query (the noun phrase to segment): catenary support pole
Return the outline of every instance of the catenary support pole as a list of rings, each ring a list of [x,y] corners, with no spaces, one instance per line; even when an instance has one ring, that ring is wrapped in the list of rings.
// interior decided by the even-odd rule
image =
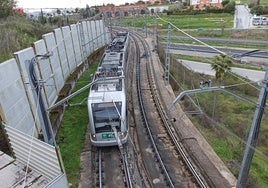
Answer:
[[[248,137],[241,168],[239,174],[237,183],[236,187],[238,188],[242,188],[246,187],[246,185],[250,168],[251,164],[254,154],[259,134],[260,128],[261,123],[265,108],[268,95],[268,67],[265,68],[267,68],[266,73],[264,79],[262,83],[262,89],[261,89],[259,97],[258,102],[250,131]]]
[[[164,81],[165,85],[168,85],[169,84],[169,80],[170,66],[170,44],[171,40],[170,42],[171,38],[171,25],[172,24],[168,23],[168,34],[166,51],[165,56],[165,70]]]

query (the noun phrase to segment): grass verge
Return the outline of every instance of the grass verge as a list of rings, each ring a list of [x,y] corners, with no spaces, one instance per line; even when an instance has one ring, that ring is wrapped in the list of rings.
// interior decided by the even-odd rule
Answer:
[[[250,129],[255,111],[255,106],[230,95],[220,92],[209,92],[200,94],[192,95],[195,105],[186,97],[183,101],[184,111],[197,111],[196,106],[197,104],[204,114],[198,114],[189,116],[189,117],[193,123],[207,140],[218,155],[225,163],[237,178],[241,165],[248,133]],[[220,84],[214,78],[202,74],[198,74],[191,71],[182,66],[178,62],[172,61],[171,66],[171,71],[179,85],[175,82],[172,83],[174,89],[179,93],[183,89],[179,87],[184,86],[184,90],[199,88],[199,82],[202,80],[212,79],[213,86],[218,85],[225,85],[227,90],[239,95],[247,99],[257,102],[259,91],[259,87],[257,85],[247,84],[246,80],[242,81],[231,74],[227,74]],[[247,183],[247,187],[251,187],[266,188],[268,184],[267,173],[268,175],[268,140],[268,116],[264,115],[261,124],[258,142],[250,170],[250,175]],[[268,110],[266,109],[264,114],[267,114]]]
[[[66,108],[60,130],[57,139],[57,143],[60,149],[67,176],[68,182],[74,187],[78,187],[79,173],[81,168],[80,165],[80,155],[82,151],[85,138],[86,129],[88,124],[88,120],[87,99],[89,91],[88,89],[69,100],[70,105]],[[98,63],[93,63],[95,64],[91,65],[89,70],[83,73],[83,74],[79,79],[74,90],[75,91],[81,88],[90,83],[89,78],[91,74],[95,72],[98,65]]]

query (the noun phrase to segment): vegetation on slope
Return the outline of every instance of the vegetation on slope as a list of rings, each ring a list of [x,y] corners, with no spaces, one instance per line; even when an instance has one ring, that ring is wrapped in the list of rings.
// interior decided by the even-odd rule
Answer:
[[[13,15],[15,16],[10,16],[4,19],[0,19],[0,53],[0,62],[2,62],[9,59],[13,57],[13,53],[15,52],[31,46],[31,42],[32,43],[40,39],[41,39],[42,34],[44,34],[52,31],[53,27],[49,25],[43,25],[37,22],[31,21],[33,20],[26,19],[26,17],[21,15]]]
[[[87,90],[77,95],[68,101],[69,105],[65,110],[63,120],[61,124],[59,133],[57,137],[57,144],[59,145],[67,177],[68,181],[72,186],[70,187],[78,187],[79,181],[79,174],[81,169],[80,162],[80,156],[84,147],[85,137],[86,131],[88,124],[88,113],[87,104],[88,90]],[[74,90],[74,92],[90,83],[89,79],[91,74],[93,74],[96,70],[101,57],[103,51],[99,50],[91,55],[88,59],[94,59],[94,62],[89,66],[89,70],[85,71],[82,75],[77,81]]]
[[[187,96],[183,101],[184,110],[189,112],[198,111],[196,105],[202,110],[198,113],[189,116],[192,121],[212,146],[216,152],[234,174],[237,178],[240,169],[245,147],[248,132],[251,126],[255,110],[255,106],[249,103],[230,95],[220,92],[215,91],[191,96],[195,103],[195,106]],[[227,72],[220,83],[212,77],[202,74],[198,74],[186,68],[174,59],[173,58],[171,65],[171,73],[176,81],[172,80],[171,82],[175,91],[179,93],[183,90],[198,88],[201,80],[212,80],[212,86],[222,85],[226,86],[226,89],[241,96],[245,99],[256,102],[258,98],[260,88],[256,84],[250,83],[247,80],[239,78],[239,76],[232,73]],[[261,125],[258,143],[250,171],[250,176],[248,182],[247,187],[257,187],[264,188],[268,183],[267,179],[268,167],[267,161],[268,151],[268,143],[267,139],[268,135],[268,116],[264,115]],[[266,109],[265,114],[267,114],[268,110]]]

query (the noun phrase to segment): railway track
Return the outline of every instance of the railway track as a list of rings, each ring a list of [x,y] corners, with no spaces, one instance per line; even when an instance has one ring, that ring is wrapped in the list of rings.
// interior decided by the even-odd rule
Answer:
[[[96,152],[94,152],[95,156],[96,166],[95,183],[96,187],[102,188],[103,187],[122,187],[131,188],[133,187],[132,182],[132,177],[129,166],[128,159],[128,150],[126,145],[122,145],[119,147],[112,147],[96,148]]]
[[[157,170],[154,170],[149,164],[148,171],[161,172],[161,174],[158,178],[154,177],[155,173],[151,172],[148,178],[152,178],[151,182],[154,186],[159,187],[165,186],[165,184],[169,187],[207,187],[206,183],[196,169],[188,157],[180,143],[175,131],[169,126],[164,112],[160,102],[154,82],[150,51],[148,46],[143,37],[136,34],[132,34],[133,39],[138,50],[137,56],[140,60],[137,64],[136,77],[138,97],[139,99],[140,113],[142,117],[142,121],[145,130],[148,136],[155,160],[159,166]],[[144,160],[148,159],[148,154],[144,154]]]
[[[154,79],[155,73],[152,66],[151,51],[147,42],[145,42],[144,37],[137,34],[131,33],[131,53],[129,53],[132,58],[128,65],[127,93],[128,99],[129,138],[127,144],[116,147],[112,147],[97,149],[93,152],[95,164],[95,173],[93,181],[96,187],[209,187],[210,183],[206,182],[198,169],[191,160],[191,156],[188,155],[182,144],[183,140],[180,139],[176,132],[176,128],[168,124],[166,115],[161,103]]]
[[[80,187],[107,187],[111,188],[116,187],[133,187],[137,188],[142,187],[193,187],[225,187],[228,183],[215,173],[213,173],[218,171],[212,169],[213,166],[209,163],[209,159],[204,159],[204,155],[194,155],[199,151],[195,147],[197,144],[196,139],[188,134],[182,135],[177,126],[168,124],[166,115],[159,96],[160,93],[163,101],[170,98],[163,98],[163,92],[168,90],[158,91],[158,88],[166,88],[160,84],[163,84],[160,75],[156,75],[157,70],[153,66],[152,52],[145,38],[136,33],[132,33],[131,36],[130,52],[128,56],[130,59],[127,64],[126,80],[127,84],[127,115],[129,130],[129,135],[127,143],[123,145],[119,144],[119,146],[99,148],[94,147],[89,141],[87,145],[92,147],[87,149],[90,153],[85,165],[88,169],[83,170],[88,172],[83,174],[84,179],[88,178]],[[191,159],[197,162],[199,169],[192,163]],[[195,156],[201,156],[199,161]],[[155,79],[160,81],[155,84]],[[187,154],[186,150],[193,155]],[[205,178],[201,176],[201,171]],[[186,145],[186,149],[182,144]],[[202,154],[202,152],[197,153]]]

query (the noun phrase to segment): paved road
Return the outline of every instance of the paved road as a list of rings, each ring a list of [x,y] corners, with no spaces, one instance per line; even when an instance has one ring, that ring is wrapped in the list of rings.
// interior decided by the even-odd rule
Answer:
[[[261,82],[259,81],[263,80],[265,73],[264,71],[259,71],[246,69],[238,68],[231,68],[231,71],[243,77],[247,78],[252,81],[257,82]],[[183,60],[182,63],[188,68],[196,72],[203,73],[205,74],[214,76],[215,75],[215,71],[211,69],[211,68],[210,64],[206,63],[202,63],[193,61]]]
[[[203,45],[204,46],[199,45],[187,44],[182,45],[178,43],[174,43],[170,44],[170,49],[175,50],[183,50],[188,51],[199,52],[212,53],[217,55],[221,54],[219,52],[213,49]],[[247,52],[250,52],[257,49],[234,48],[230,47],[216,47],[215,49],[226,53],[227,54],[233,55],[236,54],[243,54]],[[262,50],[246,55],[249,57],[261,58],[268,59],[268,51],[260,51]],[[164,48],[165,46],[166,48],[166,43],[162,43]]]
[[[234,27],[238,29],[246,29],[250,28],[251,24],[251,19],[252,15],[250,13],[249,9],[247,5],[236,5],[236,8],[234,20]]]

